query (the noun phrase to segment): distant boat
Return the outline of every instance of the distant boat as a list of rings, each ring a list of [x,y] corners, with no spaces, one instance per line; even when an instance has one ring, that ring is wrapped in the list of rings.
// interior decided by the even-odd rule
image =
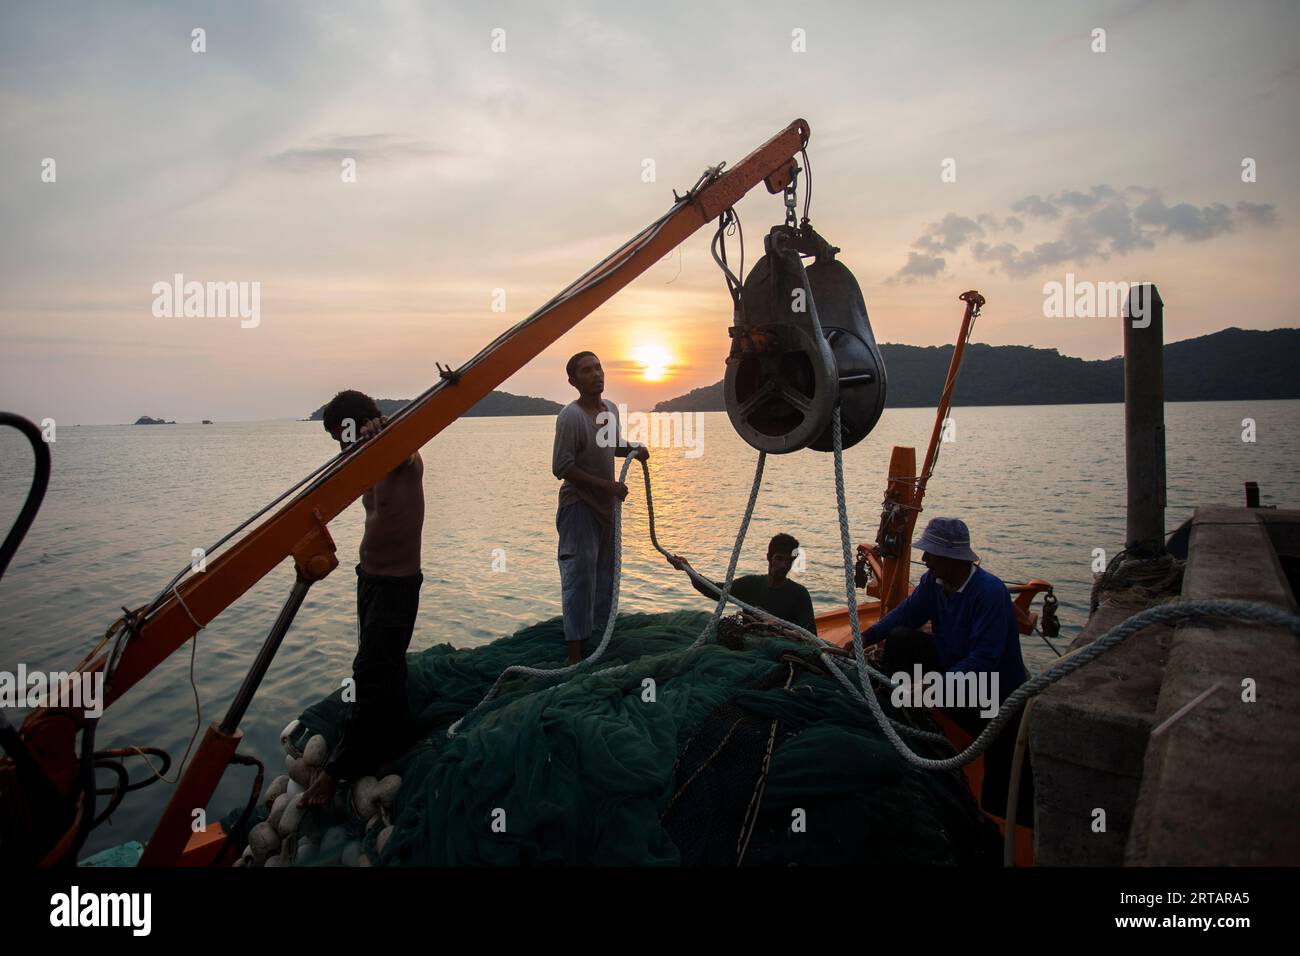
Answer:
[[[203,419],[201,423],[205,425],[209,425],[213,424],[212,420]]]

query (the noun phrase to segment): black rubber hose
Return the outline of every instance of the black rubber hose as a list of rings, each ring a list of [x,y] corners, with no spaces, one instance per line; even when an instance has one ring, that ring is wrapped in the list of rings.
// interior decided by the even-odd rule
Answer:
[[[124,747],[97,751],[94,755],[96,761],[109,760],[121,760],[131,757],[141,757],[147,760],[148,756],[155,756],[161,759],[161,768],[155,768],[150,764],[151,775],[125,786],[125,792],[132,792],[155,784],[167,774],[173,760],[165,750],[155,747]],[[105,795],[102,790],[99,795]]]
[[[13,427],[25,435],[32,446],[35,458],[35,473],[24,505],[0,549],[0,578],[2,578],[11,560],[33,522],[45,495],[51,470],[51,458],[48,445],[43,439],[40,429],[28,419],[9,412],[0,412],[0,425]]]
[[[0,425],[12,427],[21,432],[32,446],[35,461],[34,474],[24,505],[0,548],[0,578],[2,578],[19,546],[33,523],[47,490],[51,469],[51,458],[48,446],[37,426],[28,419],[10,412],[0,412]],[[55,806],[59,801],[58,793],[44,771],[31,756],[16,729],[5,724],[3,747],[18,768],[21,776],[26,778],[26,785],[35,789],[34,793],[47,822],[52,822],[52,815],[58,815]]]
[[[81,821],[75,839],[63,856],[56,862],[55,866],[75,867],[79,853],[96,822],[96,790],[94,752],[94,742],[98,718],[85,720],[82,731],[81,750],[79,771],[83,800]]]
[[[128,790],[129,777],[128,772],[122,764],[108,760],[97,759],[94,764],[94,768],[112,770],[116,776],[116,786],[112,788],[95,790],[97,795],[110,795],[111,799],[108,806],[93,820],[90,826],[92,830],[100,825],[114,812],[124,799]]]
[[[261,795],[265,772],[265,765],[255,756],[236,753],[231,756],[231,763],[255,766],[257,770],[248,802],[235,825],[230,829],[220,850],[209,863],[209,868],[223,865],[223,860],[232,848],[238,850],[237,839],[241,839],[247,844],[247,835],[246,828]]]

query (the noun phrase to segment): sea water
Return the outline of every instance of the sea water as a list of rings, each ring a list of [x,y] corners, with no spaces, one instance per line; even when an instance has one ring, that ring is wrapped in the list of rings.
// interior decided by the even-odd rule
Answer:
[[[46,504],[0,586],[0,669],[59,671],[72,667],[122,612],[148,602],[194,555],[337,451],[318,421],[156,426],[59,426]],[[1009,582],[1042,577],[1056,586],[1064,646],[1085,622],[1093,566],[1124,545],[1123,405],[1106,405],[955,408],[921,518],[956,515],[967,522],[984,568]],[[560,612],[554,516],[558,483],[550,473],[553,418],[522,417],[460,420],[423,448],[427,513],[423,539],[424,582],[413,648],[478,645]],[[1300,508],[1300,401],[1172,403],[1167,406],[1168,529],[1173,530],[1199,504],[1242,505],[1244,481],[1259,481],[1263,503]],[[192,649],[203,726],[224,713],[293,582],[292,563],[285,562],[103,714],[96,746],[161,745],[179,761],[197,724],[189,670]],[[330,523],[341,566],[311,590],[242,723],[245,749],[267,761],[270,778],[281,772],[279,730],[348,675],[355,650],[355,561],[364,517],[358,502]],[[723,413],[707,413],[701,448],[655,448],[651,460],[660,541],[706,574],[722,578],[753,476],[756,454],[735,435]],[[808,451],[770,458],[738,573],[763,572],[767,540],[778,531],[795,534],[803,546],[803,569],[793,576],[810,589],[818,612],[843,604],[844,592],[831,456]],[[844,455],[853,543],[874,540],[892,445],[912,445],[920,460],[934,420],[932,409],[890,409],[870,436]],[[644,612],[710,606],[650,547],[639,465],[633,465],[625,516],[621,609]],[[160,784],[132,795],[89,840],[85,852],[146,836],[172,789]],[[31,457],[23,438],[0,432],[0,529],[6,532],[22,503],[31,477]],[[244,803],[251,781],[246,768],[231,768],[211,806],[214,817]],[[1056,659],[1038,636],[1021,643],[1031,672]],[[1254,441],[1242,441],[1247,417],[1255,421]]]

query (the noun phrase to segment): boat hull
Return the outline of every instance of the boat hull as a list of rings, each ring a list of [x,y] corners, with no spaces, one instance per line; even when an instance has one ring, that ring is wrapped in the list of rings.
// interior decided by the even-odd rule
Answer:
[[[849,608],[845,607],[826,612],[816,617],[818,637],[840,647],[847,647],[853,642]],[[958,752],[969,746],[974,738],[936,708],[929,713]],[[1015,826],[1015,865],[1029,866],[1034,864],[1033,841],[1033,828],[1020,825]],[[976,802],[982,789],[985,768],[983,754],[964,766],[962,770]],[[858,617],[861,632],[878,622],[881,616],[881,604],[877,601],[867,601],[858,605]],[[997,826],[1005,839],[1007,822],[1004,818],[982,810]]]

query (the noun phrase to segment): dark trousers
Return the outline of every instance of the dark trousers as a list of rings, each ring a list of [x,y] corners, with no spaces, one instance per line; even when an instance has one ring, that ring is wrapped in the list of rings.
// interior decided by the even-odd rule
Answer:
[[[584,656],[588,656],[603,635],[611,611],[615,544],[612,524],[605,524],[587,503],[578,499],[558,509],[556,522],[559,541],[557,556],[561,578],[563,622],[566,642],[581,641]]]
[[[1011,768],[1022,712],[1018,711],[984,752],[984,774],[980,803],[984,810],[995,815],[1005,817]],[[932,635],[919,630],[898,627],[886,637],[881,669],[887,676],[902,671],[911,674],[915,664],[920,663],[923,672],[942,673]],[[1032,826],[1034,798],[1033,781],[1028,752],[1026,751],[1021,770],[1017,816],[1019,824]],[[978,707],[954,708],[942,708],[942,712],[975,739],[992,719],[981,716]],[[1015,688],[1005,688],[1004,699]]]
[[[408,747],[413,730],[408,701],[406,653],[412,637],[423,574],[399,577],[367,574],[357,567],[358,650],[353,662],[355,700],[350,705],[342,734],[326,766],[336,778],[353,779],[374,771],[384,760],[397,756]]]

